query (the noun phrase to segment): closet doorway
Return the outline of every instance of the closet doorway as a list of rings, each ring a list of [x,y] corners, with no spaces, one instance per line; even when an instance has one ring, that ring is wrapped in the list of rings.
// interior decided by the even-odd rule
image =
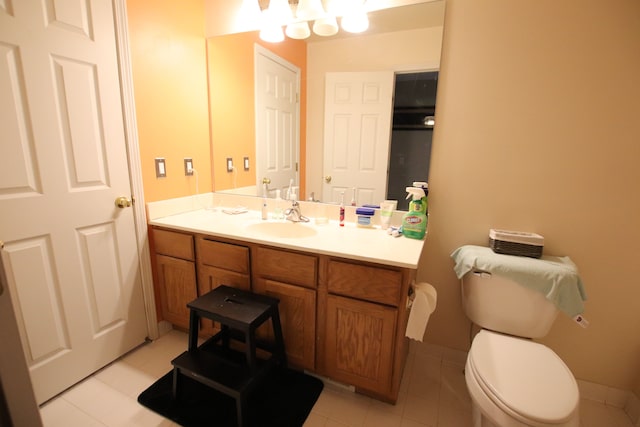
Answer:
[[[411,185],[415,181],[423,181],[428,182],[430,159],[435,116],[438,71],[425,72],[397,73],[395,77],[394,102],[393,117],[389,161],[387,193],[386,198],[390,200],[398,200],[398,210],[408,210],[408,202],[406,198],[406,187]]]

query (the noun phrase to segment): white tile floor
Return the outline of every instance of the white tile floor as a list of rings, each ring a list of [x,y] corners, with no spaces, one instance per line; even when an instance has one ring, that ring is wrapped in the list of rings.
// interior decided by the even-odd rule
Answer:
[[[462,372],[463,364],[459,357],[439,354],[427,346],[414,345],[409,355],[397,405],[390,405],[329,385],[325,386],[304,427],[343,427],[347,426],[370,427],[470,427],[470,402]],[[136,400],[138,394],[171,369],[170,360],[183,351],[187,344],[186,334],[174,330],[155,341],[140,347],[42,406],[41,413],[45,427],[166,427],[177,425],[140,406]],[[581,402],[581,427],[634,427],[623,410],[584,399]]]

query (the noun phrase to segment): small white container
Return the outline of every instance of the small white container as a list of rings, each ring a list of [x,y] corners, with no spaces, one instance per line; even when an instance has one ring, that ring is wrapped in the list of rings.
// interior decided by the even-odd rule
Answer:
[[[375,209],[362,207],[356,209],[357,221],[357,227],[372,227],[371,218],[375,213]]]

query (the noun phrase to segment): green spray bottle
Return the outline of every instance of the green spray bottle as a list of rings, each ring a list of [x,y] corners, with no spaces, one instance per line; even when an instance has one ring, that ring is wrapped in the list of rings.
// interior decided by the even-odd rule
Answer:
[[[413,187],[421,188],[423,190],[424,194],[425,195],[421,198],[422,206],[422,212],[426,215],[428,215],[428,203],[427,199],[428,195],[428,182],[414,181],[412,184]]]
[[[404,236],[416,239],[423,239],[426,233],[427,223],[427,216],[423,211],[422,198],[426,197],[423,189],[418,187],[406,187],[406,191],[412,199],[409,205],[409,211],[404,216],[402,226]]]

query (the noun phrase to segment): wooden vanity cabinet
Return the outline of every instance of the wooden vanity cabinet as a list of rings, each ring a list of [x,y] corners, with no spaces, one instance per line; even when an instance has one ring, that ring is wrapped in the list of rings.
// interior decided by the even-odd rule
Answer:
[[[195,258],[193,236],[189,234],[153,228],[152,233],[153,245],[155,256],[155,267],[157,279],[157,289],[160,297],[163,319],[184,329],[188,329],[189,323],[189,311],[186,305],[197,297]]]
[[[318,260],[316,256],[266,247],[258,246],[253,248],[252,261],[253,291],[257,293],[275,297],[280,300],[279,309],[287,356],[287,362],[292,366],[301,369],[315,370],[316,312],[318,265]],[[270,339],[274,336],[270,325],[264,325],[261,332]]]
[[[408,340],[404,335],[408,318],[407,297],[411,282],[415,279],[415,270],[278,248],[203,235],[195,235],[153,228],[157,275],[164,319],[184,329],[188,328],[189,313],[185,304],[223,284],[278,298],[288,364],[294,368],[307,370],[353,386],[360,392],[391,403],[396,402],[408,348]],[[265,324],[256,331],[259,338],[273,340],[271,324]],[[219,329],[209,320],[202,322],[200,334],[211,335]]]
[[[198,281],[198,295],[203,295],[223,284],[229,286],[244,290],[251,291],[250,274],[250,262],[249,247],[233,243],[214,240],[206,236],[196,236],[196,244]],[[202,319],[200,333],[207,335],[213,335],[219,330],[218,326],[208,319]]]
[[[408,314],[406,308],[407,296],[410,283],[414,276],[411,270],[349,261],[331,258],[327,261],[326,284],[326,307],[324,347],[324,370],[330,378],[353,385],[360,391],[390,402],[396,402],[400,381],[408,348],[408,341],[404,336]]]

